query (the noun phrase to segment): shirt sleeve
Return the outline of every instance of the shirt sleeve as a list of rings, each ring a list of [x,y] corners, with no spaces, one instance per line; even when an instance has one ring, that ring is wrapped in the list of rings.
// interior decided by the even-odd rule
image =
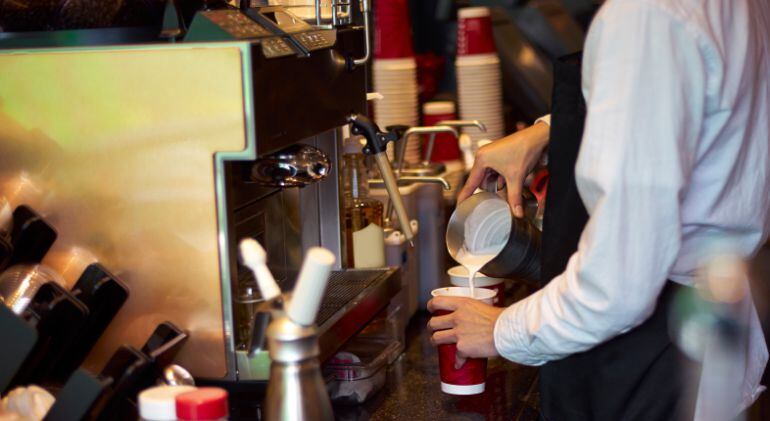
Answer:
[[[578,250],[570,257],[566,270],[538,292],[506,309],[496,323],[494,333],[496,349],[505,358],[523,364],[538,365],[589,349],[640,324],[650,316],[680,248],[681,240],[680,202],[693,166],[704,113],[707,68],[695,32],[658,3],[642,0],[616,0],[606,4],[591,27],[584,56],[583,84],[587,105],[587,121],[576,168],[577,185],[590,217],[579,241]]]

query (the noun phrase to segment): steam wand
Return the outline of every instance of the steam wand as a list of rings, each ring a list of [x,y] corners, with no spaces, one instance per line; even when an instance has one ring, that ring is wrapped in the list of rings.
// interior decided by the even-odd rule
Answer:
[[[378,126],[366,116],[360,115],[350,115],[347,120],[351,123],[351,130],[353,134],[360,135],[366,139],[366,144],[362,150],[365,154],[374,156],[384,184],[399,220],[399,224],[406,239],[413,246],[414,233],[409,222],[409,218],[398,188],[396,178],[386,153],[387,143],[401,139],[408,128],[404,126],[394,126],[387,132],[381,132]]]

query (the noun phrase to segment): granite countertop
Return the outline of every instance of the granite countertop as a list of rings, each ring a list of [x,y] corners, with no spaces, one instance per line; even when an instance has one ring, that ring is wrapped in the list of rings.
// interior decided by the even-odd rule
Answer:
[[[500,358],[489,361],[486,392],[480,395],[468,396],[454,396],[440,392],[440,384],[437,351],[429,342],[430,332],[426,325],[429,318],[428,313],[418,313],[412,320],[407,330],[405,351],[388,369],[385,387],[368,401],[358,406],[335,405],[334,409],[337,420],[441,420],[452,419],[475,420],[518,420],[525,421],[538,419],[537,369],[515,364]],[[527,293],[519,289],[520,294]]]

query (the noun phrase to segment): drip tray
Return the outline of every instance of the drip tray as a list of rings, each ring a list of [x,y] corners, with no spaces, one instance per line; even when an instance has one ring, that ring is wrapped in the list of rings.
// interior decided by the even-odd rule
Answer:
[[[328,286],[321,304],[316,322],[319,328],[320,361],[324,361],[335,354],[342,345],[364,327],[379,312],[387,306],[390,301],[400,290],[400,273],[396,267],[387,269],[355,269],[333,272],[330,277]]]

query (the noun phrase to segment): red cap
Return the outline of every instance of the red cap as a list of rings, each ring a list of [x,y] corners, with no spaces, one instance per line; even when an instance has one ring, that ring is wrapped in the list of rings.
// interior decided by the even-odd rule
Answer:
[[[180,394],[176,396],[176,415],[179,420],[214,420],[226,418],[228,415],[228,394],[224,389],[213,387],[204,387],[196,390]]]

